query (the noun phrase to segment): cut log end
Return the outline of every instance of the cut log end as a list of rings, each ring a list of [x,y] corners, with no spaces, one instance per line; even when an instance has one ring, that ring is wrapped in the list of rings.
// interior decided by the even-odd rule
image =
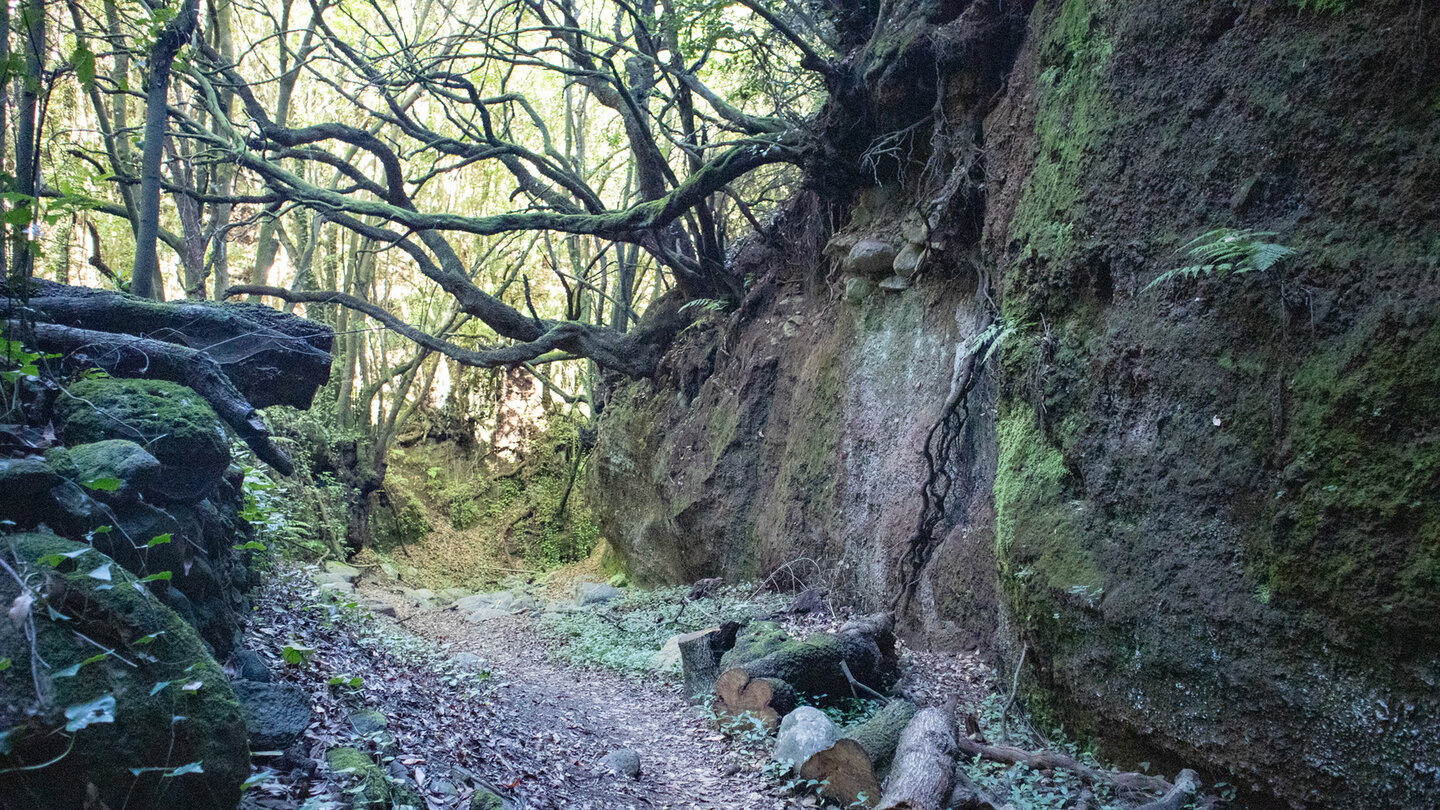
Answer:
[[[823,783],[819,791],[823,797],[844,807],[874,807],[880,799],[881,791],[870,756],[860,744],[852,739],[842,738],[832,746],[809,757],[801,766],[799,775],[802,780],[812,780]]]
[[[782,716],[796,707],[796,696],[793,688],[785,682],[774,678],[753,678],[749,672],[741,667],[723,672],[716,681],[715,691],[719,701],[718,710],[723,716],[734,719],[749,714],[769,729],[777,728]]]

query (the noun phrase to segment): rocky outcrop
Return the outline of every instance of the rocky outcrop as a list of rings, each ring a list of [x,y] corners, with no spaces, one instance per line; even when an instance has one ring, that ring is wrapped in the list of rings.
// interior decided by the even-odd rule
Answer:
[[[1440,639],[1431,618],[1440,604],[1437,408],[1440,290],[1433,273],[1440,236],[1440,125],[1430,111],[1440,86],[1424,57],[1440,48],[1440,23],[1411,3],[1365,2],[1331,14],[1276,0],[1243,5],[1070,0],[1034,4],[1014,52],[977,61],[963,27],[990,4],[967,4],[953,23],[920,22],[900,9],[866,57],[894,65],[941,64],[945,128],[907,166],[848,196],[839,214],[804,196],[736,258],[758,279],[741,308],[686,332],[654,380],[619,385],[605,406],[593,470],[606,536],[643,582],[762,576],[830,588],[871,608],[909,599],[910,627],[934,643],[979,643],[1008,668],[1025,656],[1025,688],[1035,714],[1097,738],[1119,759],[1193,768],[1246,790],[1251,806],[1428,806],[1440,790],[1435,763],[1440,757]],[[1269,271],[1145,285],[1186,261],[1181,246],[1225,226],[1296,251]],[[909,249],[902,284],[876,285],[886,256]],[[983,92],[987,65],[1004,68],[1003,92]]]

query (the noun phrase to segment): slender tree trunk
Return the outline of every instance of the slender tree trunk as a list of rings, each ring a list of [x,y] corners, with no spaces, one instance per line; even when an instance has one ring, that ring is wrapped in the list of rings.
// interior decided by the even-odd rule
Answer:
[[[135,295],[163,300],[164,294],[158,258],[161,170],[168,116],[168,91],[174,60],[181,47],[188,43],[196,27],[199,0],[185,0],[176,16],[163,27],[150,54],[145,88],[146,108],[140,178],[139,221],[131,290]]]
[[[25,70],[20,78],[15,147],[16,152],[15,171],[18,192],[28,198],[17,205],[27,213],[27,229],[15,241],[12,272],[16,276],[29,278],[33,270],[34,244],[37,236],[29,226],[35,223],[38,161],[36,160],[39,98],[43,77],[43,59],[45,52],[45,17],[43,0],[26,0],[21,7],[21,25],[25,32],[22,42]]]

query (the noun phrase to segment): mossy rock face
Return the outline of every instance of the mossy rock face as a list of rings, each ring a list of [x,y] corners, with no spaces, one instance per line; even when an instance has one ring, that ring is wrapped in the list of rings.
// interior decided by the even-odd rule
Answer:
[[[119,438],[136,442],[161,463],[158,489],[168,498],[185,501],[199,500],[220,482],[230,461],[229,443],[212,408],[190,388],[163,381],[112,378],[81,381],[70,388],[72,395],[56,405],[57,424],[64,439],[70,446]]]
[[[43,533],[0,536],[0,555],[21,574],[34,598],[27,620],[34,625],[39,691],[32,673],[32,652],[23,627],[0,621],[0,648],[13,662],[0,679],[0,794],[15,807],[64,810],[91,805],[85,799],[89,787],[109,807],[235,807],[251,767],[243,718],[225,676],[192,629],[116,563],[93,549]],[[11,606],[22,593],[13,577],[0,580],[0,603]],[[11,769],[50,763],[29,772]],[[114,652],[108,657],[95,644]]]
[[[390,806],[391,790],[384,773],[367,755],[353,747],[337,747],[326,752],[326,763],[332,772],[348,774],[354,785],[348,789],[353,797],[353,805],[356,810],[387,810]]]

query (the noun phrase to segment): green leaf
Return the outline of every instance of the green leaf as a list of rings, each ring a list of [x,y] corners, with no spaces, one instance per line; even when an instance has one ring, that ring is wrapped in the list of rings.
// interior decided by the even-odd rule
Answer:
[[[193,773],[203,773],[202,761],[196,761],[176,768],[166,775],[173,777]]]
[[[166,533],[152,538],[147,544],[147,548],[153,547],[158,545],[169,544],[172,540],[172,533]]]
[[[107,563],[91,571],[88,575],[90,578],[106,582],[112,581],[111,568],[113,563]]]
[[[89,489],[108,492],[114,492],[120,489],[122,483],[120,479],[111,477],[102,477],[83,482],[82,485]]]
[[[173,571],[163,571],[148,575],[138,580],[140,583],[156,581],[168,581],[172,579],[173,575]]]
[[[149,693],[149,696],[154,696],[169,686],[173,681],[159,681],[152,687]]]
[[[65,709],[65,715],[68,721],[65,727],[66,731],[75,732],[97,723],[113,723],[115,719],[114,712],[116,701],[112,694],[107,694],[88,703],[73,705]]]
[[[261,542],[252,540],[240,545],[232,546],[236,550],[265,550],[267,547]]]
[[[80,669],[89,664],[104,660],[109,652],[108,651],[90,657],[72,666],[56,672],[52,677],[55,678],[66,678],[75,677],[78,673]]]
[[[78,42],[70,57],[70,63],[75,69],[77,78],[85,90],[90,90],[94,83],[96,76],[96,68],[95,55],[90,51],[83,40]]]
[[[13,662],[10,657],[0,657],[0,672],[3,672],[11,668]]]
[[[150,644],[160,636],[165,635],[165,631],[161,630],[142,637],[133,642],[134,646]]]

